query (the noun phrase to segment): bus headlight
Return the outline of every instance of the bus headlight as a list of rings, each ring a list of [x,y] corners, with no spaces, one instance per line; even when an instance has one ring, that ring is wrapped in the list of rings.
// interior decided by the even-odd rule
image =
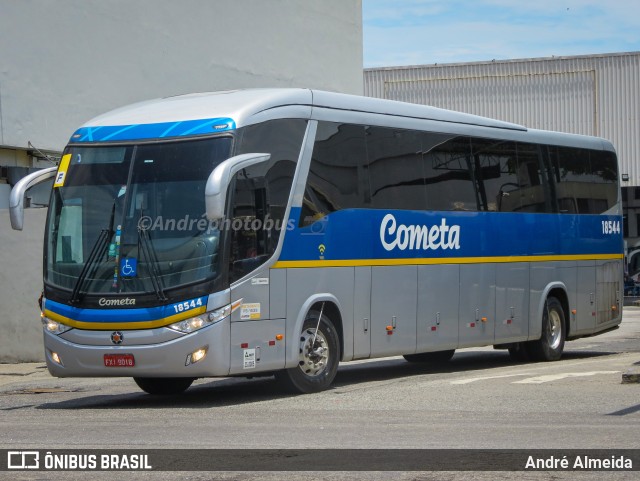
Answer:
[[[219,309],[172,324],[168,326],[171,329],[185,333],[190,333],[198,330],[218,322],[229,316],[231,312],[231,305],[227,305]]]
[[[41,315],[41,321],[46,331],[51,333],[57,335],[61,334],[71,329],[71,327],[60,323]]]
[[[210,323],[214,323],[222,320],[230,315],[231,311],[231,304],[223,307],[219,309],[212,311],[208,313],[207,318]]]

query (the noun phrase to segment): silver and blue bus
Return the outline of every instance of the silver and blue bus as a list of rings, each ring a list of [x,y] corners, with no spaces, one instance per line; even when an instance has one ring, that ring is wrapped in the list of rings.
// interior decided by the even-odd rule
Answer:
[[[614,147],[605,139],[530,129],[511,123],[424,106],[304,89],[257,89],[176,96],[140,103],[99,116],[74,132],[57,167],[33,173],[15,186],[10,200],[13,227],[22,228],[24,190],[37,183],[53,178],[44,243],[44,285],[42,316],[46,362],[52,376],[131,376],[144,391],[154,394],[182,393],[198,377],[274,375],[287,389],[308,394],[329,388],[341,362],[399,355],[411,362],[443,362],[458,349],[483,345],[506,349],[515,360],[552,361],[560,359],[566,341],[612,330],[622,321],[623,247],[619,177]]]

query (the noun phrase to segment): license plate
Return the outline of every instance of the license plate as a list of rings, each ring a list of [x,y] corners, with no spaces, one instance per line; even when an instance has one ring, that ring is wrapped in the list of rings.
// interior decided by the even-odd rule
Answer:
[[[104,354],[104,365],[107,367],[131,367],[135,366],[135,360],[133,354]]]

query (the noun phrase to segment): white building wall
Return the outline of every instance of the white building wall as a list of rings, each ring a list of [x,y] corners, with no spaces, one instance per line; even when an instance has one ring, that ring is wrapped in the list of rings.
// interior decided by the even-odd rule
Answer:
[[[74,130],[86,120],[111,109],[140,100],[193,92],[255,87],[308,87],[358,94],[362,94],[362,39],[361,0],[325,0],[318,2],[303,0],[235,0],[227,2],[207,0],[0,0],[0,145],[26,148],[29,140],[40,149],[61,150]]]

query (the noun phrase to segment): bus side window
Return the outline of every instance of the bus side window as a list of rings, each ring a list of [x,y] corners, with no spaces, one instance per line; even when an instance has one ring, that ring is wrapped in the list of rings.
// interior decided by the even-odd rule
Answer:
[[[376,127],[367,127],[366,142],[373,208],[383,209],[424,210],[427,205],[426,198],[425,175],[422,157],[421,133],[414,131]]]
[[[310,225],[331,213],[342,209],[363,208],[372,208],[365,144],[365,127],[360,125],[340,124],[325,122],[319,122],[305,192],[299,226],[304,227]]]
[[[556,185],[557,199],[560,213],[597,214],[604,213],[615,205],[617,201],[617,171],[615,165],[615,157],[612,153],[600,151],[567,147],[553,147],[549,149]]]
[[[471,158],[471,146],[469,137],[440,134],[427,132],[422,135],[422,147],[427,197],[427,209],[437,211],[451,211],[455,210],[468,211],[474,211],[479,210],[478,194],[474,182],[474,176]]]
[[[553,203],[551,199],[550,187],[546,177],[543,175],[544,169],[542,165],[541,151],[539,145],[519,142],[517,144],[518,170],[517,172],[518,182],[522,189],[522,195],[520,211],[542,213],[553,211]]]
[[[223,224],[223,228],[229,229],[231,237],[230,278],[231,282],[239,279],[254,270],[268,260],[276,250],[281,230],[286,228],[284,216],[290,193],[297,162],[307,121],[295,119],[281,119],[267,122],[246,127],[242,130],[237,154],[256,152],[266,152],[272,155],[268,162],[252,166],[237,173],[232,184],[231,210],[229,219]]]
[[[616,205],[618,201],[618,190],[617,186],[618,180],[618,176],[616,156],[613,152],[603,151],[591,151],[591,166],[594,177],[594,182],[598,184],[597,188],[600,192],[600,206],[597,210],[599,214],[610,209]]]
[[[476,179],[479,187],[481,203],[483,204],[483,210],[504,212],[517,211],[521,208],[522,187],[518,179],[518,166],[516,144],[510,141],[498,141],[486,139],[474,139],[472,141],[472,147]]]

